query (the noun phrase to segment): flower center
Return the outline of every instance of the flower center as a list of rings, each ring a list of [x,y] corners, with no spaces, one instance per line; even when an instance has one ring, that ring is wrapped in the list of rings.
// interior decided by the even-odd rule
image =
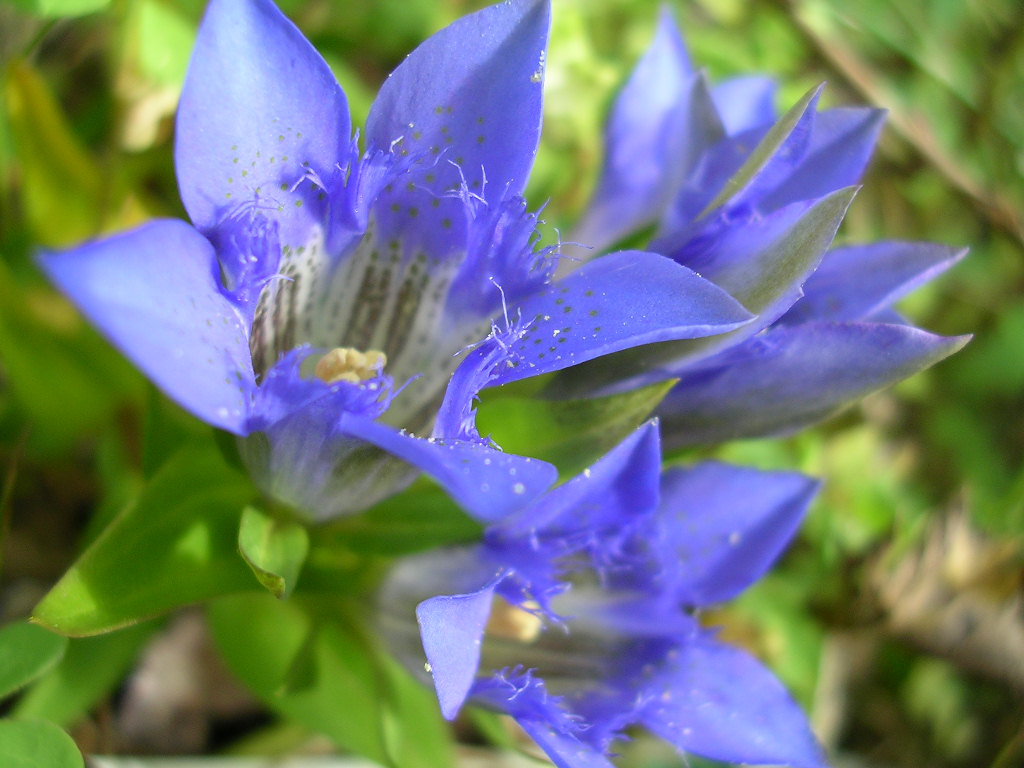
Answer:
[[[377,377],[387,362],[386,354],[377,350],[369,350],[363,352],[351,347],[337,347],[325,354],[315,365],[314,375],[330,385],[342,381],[357,384]]]

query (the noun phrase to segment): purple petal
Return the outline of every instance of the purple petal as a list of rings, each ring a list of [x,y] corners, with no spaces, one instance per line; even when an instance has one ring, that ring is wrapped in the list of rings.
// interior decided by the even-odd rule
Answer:
[[[255,385],[248,344],[248,329],[234,306],[219,289],[214,273],[217,264],[212,246],[205,238],[182,221],[162,220],[151,222],[138,229],[64,253],[43,255],[40,263],[53,282],[72,299],[89,319],[169,396],[204,421],[237,434],[245,434],[250,397]]]
[[[525,732],[539,745],[558,768],[615,768],[614,764],[598,749],[580,739],[572,733],[563,732],[546,721],[522,717],[515,719]]]
[[[402,241],[408,253],[423,252],[442,259],[465,246],[465,198],[476,195],[490,204],[523,191],[538,144],[541,121],[543,74],[550,13],[548,0],[517,0],[488,7],[456,21],[421,44],[395,71],[383,85],[369,115],[366,134],[369,145],[381,149],[394,146],[396,152],[419,158],[407,180],[384,192],[375,210],[381,230]]]
[[[674,258],[726,290],[751,311],[759,313],[755,325],[760,329],[774,321],[800,297],[802,285],[818,266],[824,253],[829,246],[853,196],[853,190],[846,189],[817,200],[794,203],[768,215],[745,222],[724,222],[719,230],[705,240],[692,242]]]
[[[421,638],[443,716],[450,721],[455,718],[469,693],[476,677],[480,661],[482,639],[489,616],[497,580],[470,594],[434,597],[420,603],[416,609]]]
[[[685,376],[659,407],[665,442],[673,447],[789,433],[827,417],[851,403],[926,368],[961,348],[969,337],[940,337],[912,327],[870,323],[807,323],[799,326],[774,328],[707,361],[701,369]]]
[[[469,514],[484,522],[498,520],[517,510],[548,489],[558,476],[554,466],[538,460],[501,452],[475,441],[465,440],[447,440],[418,438],[360,416],[344,414],[339,429],[341,433],[375,445],[432,476]]]
[[[714,85],[712,92],[714,102],[728,135],[733,136],[763,125],[773,123],[777,118],[774,103],[777,87],[776,80],[767,77],[752,75],[733,78]]]
[[[825,768],[827,761],[811,730],[804,714],[776,678],[758,662],[744,652],[718,642],[706,635],[698,635],[679,646],[664,664],[660,672],[640,695],[650,702],[641,713],[641,722],[649,729],[684,751],[727,762],[762,764],[780,764],[797,768]]]
[[[758,205],[762,210],[773,210],[794,201],[816,198],[838,189],[858,183],[874,148],[886,114],[884,110],[864,108],[837,108],[816,113],[810,141],[806,154],[796,168],[772,190],[761,199]]]
[[[616,534],[624,535],[631,521],[639,519],[654,511],[658,503],[661,452],[657,423],[649,422],[640,427],[587,470],[541,497],[531,505],[500,524],[501,534],[511,537],[539,536],[543,538],[560,538],[582,533],[589,539],[597,539],[597,545],[611,547]]]
[[[661,225],[657,239],[652,242],[652,250],[675,255],[692,240],[701,237],[722,224],[751,218],[761,209],[760,198],[785,181],[804,158],[812,138],[816,107],[822,85],[808,93],[770,128],[756,127],[722,141],[705,154],[695,172],[670,205]]]
[[[707,461],[688,469],[669,470],[663,475],[661,488],[662,500],[658,523],[661,534],[656,545],[663,567],[661,578],[667,581],[678,602],[693,606],[703,606],[732,599],[765,573],[794,535],[819,484],[811,478],[797,473],[766,472]]]
[[[659,642],[668,637],[691,636],[699,627],[698,620],[684,610],[675,596],[665,591],[657,592],[657,587],[648,580],[651,560],[645,558],[637,560],[638,567],[627,571],[619,567],[602,575],[601,585],[590,587],[578,585],[554,597],[552,608],[558,615],[571,617],[571,631],[586,636],[611,637]],[[597,716],[598,707],[587,707],[588,720],[612,720],[617,708],[619,718],[631,721],[620,705],[606,702],[608,710],[602,716]],[[636,578],[640,570],[649,571]]]
[[[300,191],[291,189],[310,170],[326,181],[336,174],[336,164],[348,158],[350,126],[346,99],[328,66],[293,24],[268,0],[212,0],[202,23],[182,93],[177,119],[175,159],[183,203],[197,228],[208,234],[227,211],[240,204],[257,204],[262,211],[279,211],[281,245],[304,246],[318,217],[317,190],[307,182]]]
[[[586,725],[562,708],[560,698],[551,696],[546,690],[543,681],[533,676],[531,672],[516,668],[498,673],[493,678],[477,681],[472,692],[473,698],[513,717],[547,754],[558,768],[615,768],[600,750],[579,738],[587,734]]]
[[[666,208],[655,239],[650,244],[651,249],[660,252],[667,252],[678,249],[689,238],[698,218],[729,180],[738,172],[750,155],[752,147],[759,145],[770,131],[772,125],[761,125],[722,140],[713,146],[702,156],[685,184],[680,187],[675,197]]]
[[[705,82],[692,68],[683,42],[667,7],[663,7],[655,39],[615,102],[606,130],[604,167],[593,201],[570,239],[598,249],[604,248],[629,233],[657,220],[670,199],[674,195],[702,152],[725,135]]]
[[[359,512],[405,488],[418,474],[416,467],[356,435],[348,434],[339,427],[348,418],[361,418],[371,422],[381,412],[380,391],[345,382],[329,386],[316,379],[303,379],[293,358],[289,356],[268,373],[259,391],[252,426],[261,428],[239,443],[242,457],[256,482],[266,493],[287,504],[307,520],[320,522]]]
[[[766,191],[775,189],[788,178],[804,159],[812,142],[816,117],[816,108],[823,85],[818,87],[807,94],[776,123],[758,146],[754,147],[741,168],[732,176],[706,208],[704,214],[709,213],[719,208],[744,209],[748,207],[760,207],[759,200]]]
[[[684,375],[696,361],[733,346],[764,329],[788,309],[801,295],[801,285],[817,266],[830,243],[853,194],[853,190],[844,190],[817,201],[795,203],[766,217],[731,227],[725,224],[718,235],[702,246],[695,243],[689,255],[692,268],[726,290],[749,310],[758,313],[754,321],[730,331],[634,349],[566,371],[552,386],[553,396],[565,398],[616,392]]]
[[[493,383],[502,384],[568,367],[607,354],[632,347],[667,340],[690,339],[722,333],[744,325],[751,318],[745,309],[724,291],[692,271],[656,254],[634,251],[624,251],[602,257],[585,265],[564,279],[549,286],[513,309],[513,314],[533,323],[510,348],[509,364],[497,372]]]
[[[820,267],[804,286],[805,296],[790,309],[779,322],[792,325],[813,320],[850,321],[870,318],[878,320],[877,315],[906,294],[944,272],[966,255],[967,250],[937,244],[889,241],[834,249],[826,255]]]

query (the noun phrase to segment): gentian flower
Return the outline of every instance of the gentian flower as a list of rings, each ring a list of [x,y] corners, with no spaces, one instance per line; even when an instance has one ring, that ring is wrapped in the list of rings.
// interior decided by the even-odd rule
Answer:
[[[498,515],[548,488],[556,473],[548,464],[501,453],[465,425],[480,376],[463,377],[457,394],[448,394],[447,419],[437,416],[460,351],[487,336],[492,368],[519,368],[519,377],[547,372],[638,344],[724,333],[749,321],[751,315],[721,289],[663,256],[633,251],[610,255],[553,284],[553,250],[536,248],[536,220],[521,197],[539,138],[549,7],[547,0],[512,0],[463,18],[426,41],[386,80],[369,114],[362,150],[351,130],[346,98],[323,59],[269,0],[212,0],[199,31],[177,115],[175,159],[182,200],[193,224],[164,220],[42,260],[45,270],[105,334],[171,397],[206,422],[240,436],[241,454],[262,488],[312,521],[358,511],[402,488],[419,469],[430,473],[465,507]],[[531,344],[532,360],[502,354],[511,343]]]
[[[909,325],[892,310],[893,302],[958,261],[966,250],[925,243],[887,242],[828,249],[878,137],[885,112],[868,108],[816,109],[820,88],[813,91],[778,121],[772,106],[775,83],[763,77],[741,77],[713,87],[692,65],[679,33],[666,8],[654,41],[614,104],[607,127],[605,163],[592,201],[570,239],[599,249],[653,226],[651,247],[720,286],[758,317],[755,321],[714,338],[660,344],[626,352],[559,374],[548,394],[560,397],[612,392],[659,380],[680,379],[658,410],[666,444],[676,446],[790,433],[832,414],[856,400],[927,367],[959,349],[968,337],[941,338]]]
[[[711,462],[661,473],[657,426],[646,424],[589,469],[515,513],[490,524],[480,545],[420,554],[398,561],[378,598],[382,633],[411,670],[432,679],[444,716],[452,719],[467,700],[510,714],[561,768],[611,766],[607,754],[627,726],[641,725],[684,751],[728,762],[814,767],[827,764],[802,712],[774,676],[746,652],[725,643],[700,622],[699,609],[733,598],[767,571],[793,535],[818,485],[801,474],[757,471]]]

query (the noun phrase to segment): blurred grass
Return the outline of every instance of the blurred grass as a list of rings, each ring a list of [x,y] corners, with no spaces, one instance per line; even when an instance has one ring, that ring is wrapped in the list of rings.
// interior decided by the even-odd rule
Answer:
[[[796,467],[826,477],[826,489],[799,544],[775,574],[727,615],[733,633],[773,662],[801,700],[823,713],[842,698],[840,725],[824,733],[825,739],[878,765],[999,768],[1024,763],[1019,739],[1020,701],[1009,680],[983,680],[954,661],[922,653],[892,630],[871,580],[880,563],[916,558],[928,531],[955,509],[1010,555],[979,565],[982,599],[1009,601],[1020,587],[1024,529],[1024,223],[1024,8],[1019,1],[890,0],[695,0],[672,4],[696,60],[715,78],[757,71],[780,78],[780,108],[825,79],[827,105],[865,103],[889,109],[888,128],[840,240],[921,239],[972,246],[972,255],[951,274],[908,299],[904,308],[916,322],[937,332],[977,334],[965,352],[813,432],[786,441],[755,441],[726,446],[717,455],[765,467]],[[47,286],[32,264],[37,248],[66,245],[158,215],[182,216],[171,160],[173,108],[203,5],[200,0],[113,0],[97,13],[54,19],[51,5],[0,2],[0,53],[4,74],[0,148],[0,465],[19,467],[8,490],[13,516],[4,576],[8,585],[27,575],[51,580],[65,567],[83,515],[134,484],[142,460],[138,434],[147,403],[142,379]],[[586,202],[601,158],[601,125],[615,90],[650,40],[660,0],[554,0],[554,31],[548,63],[545,133],[528,194],[534,206],[547,203],[548,241],[567,229]],[[478,0],[285,0],[281,4],[324,54],[349,94],[356,125],[364,118],[378,84],[412,47],[436,28],[486,3]],[[846,659],[837,692],[822,684],[838,637],[862,650],[863,660]],[[678,764],[641,743],[635,753],[649,764]]]

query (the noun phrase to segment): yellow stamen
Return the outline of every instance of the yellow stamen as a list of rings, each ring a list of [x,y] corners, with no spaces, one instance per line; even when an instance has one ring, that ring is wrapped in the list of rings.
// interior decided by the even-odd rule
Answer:
[[[536,614],[517,606],[512,605],[500,597],[495,597],[492,603],[491,612],[485,630],[485,634],[493,637],[532,643],[539,636],[543,626],[542,619]],[[527,602],[527,607],[535,607]]]
[[[338,347],[328,352],[317,362],[314,373],[319,378],[329,384],[341,382],[359,383],[374,378],[387,363],[386,355],[382,352],[375,350],[369,350],[364,353],[353,348],[342,348]]]

